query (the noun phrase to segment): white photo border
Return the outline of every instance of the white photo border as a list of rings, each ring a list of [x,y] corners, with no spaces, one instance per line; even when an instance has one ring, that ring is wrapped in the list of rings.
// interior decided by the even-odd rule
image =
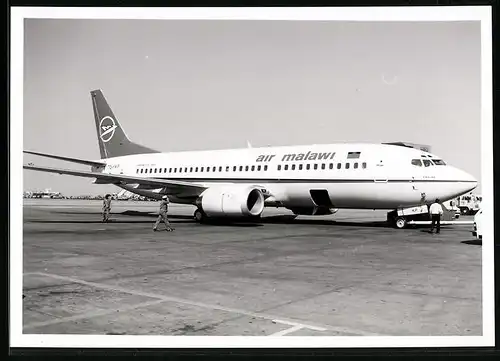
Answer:
[[[376,348],[383,347],[447,347],[494,346],[495,336],[494,261],[493,149],[492,70],[492,6],[451,6],[433,7],[367,7],[337,8],[333,7],[297,8],[157,8],[11,7],[10,95],[10,239],[9,249],[10,263],[10,347],[105,348],[249,348],[364,347]],[[131,336],[99,335],[35,335],[22,333],[22,319],[23,249],[22,245],[23,221],[23,178],[23,78],[24,20],[29,18],[64,19],[116,19],[255,20],[291,20],[384,21],[481,21],[481,166],[483,222],[484,231],[482,250],[483,336],[438,336],[410,337],[404,336],[304,337],[234,336],[230,337],[216,336]]]

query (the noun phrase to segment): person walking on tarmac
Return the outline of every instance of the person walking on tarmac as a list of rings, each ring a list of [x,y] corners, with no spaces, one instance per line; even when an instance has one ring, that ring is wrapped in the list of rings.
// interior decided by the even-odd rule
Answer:
[[[103,200],[103,204],[102,213],[103,218],[102,222],[108,222],[111,208],[111,195],[107,193]]]
[[[436,199],[434,203],[430,206],[431,222],[431,226],[430,233],[433,233],[434,228],[436,228],[436,234],[440,233],[440,220],[442,213],[443,215],[443,210],[441,205],[439,199]]]
[[[159,227],[160,222],[164,222],[166,227],[166,231],[173,231],[174,229],[171,225],[168,219],[167,215],[168,209],[169,199],[167,195],[164,195],[160,204],[160,209],[158,218],[155,224],[154,223],[153,231],[157,231],[158,225]]]

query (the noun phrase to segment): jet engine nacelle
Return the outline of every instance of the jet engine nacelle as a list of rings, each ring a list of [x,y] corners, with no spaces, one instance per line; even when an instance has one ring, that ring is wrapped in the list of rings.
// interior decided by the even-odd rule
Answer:
[[[260,216],[264,209],[264,196],[260,188],[252,186],[226,186],[222,187],[215,187],[207,189],[196,202],[206,215],[210,217],[253,217]]]
[[[321,207],[301,207],[299,208],[290,208],[291,211],[296,215],[310,215],[308,216],[317,215],[329,215],[334,214],[339,210],[335,208]]]

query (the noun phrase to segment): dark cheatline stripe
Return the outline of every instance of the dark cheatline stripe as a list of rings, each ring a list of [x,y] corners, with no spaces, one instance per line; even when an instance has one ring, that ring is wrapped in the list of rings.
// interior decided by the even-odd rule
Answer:
[[[176,181],[195,182],[201,183],[216,182],[243,183],[253,183],[257,182],[262,183],[374,183],[375,179],[287,179],[265,178],[190,178],[179,178],[151,177],[157,179]],[[390,183],[452,183],[460,182],[465,183],[475,183],[474,181],[452,180],[439,180],[433,179],[421,180],[399,179],[388,179],[387,182]],[[377,179],[377,182],[383,183],[386,179]]]

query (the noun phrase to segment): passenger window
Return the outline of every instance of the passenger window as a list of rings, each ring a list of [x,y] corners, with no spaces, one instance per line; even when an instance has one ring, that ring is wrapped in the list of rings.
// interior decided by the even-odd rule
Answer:
[[[233,166],[233,172],[235,172],[237,168],[236,166]]]
[[[267,171],[268,167],[266,164],[264,167],[264,171]]]
[[[314,169],[317,170],[318,164],[314,164]]]
[[[245,171],[248,171],[249,170],[249,166],[245,166]]]
[[[333,169],[334,164],[332,163],[329,164],[329,169]]]
[[[288,170],[288,165],[287,163],[284,167],[285,170]]]
[[[155,167],[154,172],[155,173],[157,173],[157,169]]]
[[[295,170],[295,164],[292,164],[291,169],[294,170]]]
[[[230,167],[228,166],[226,166],[226,172],[229,172]]]
[[[140,173],[143,173],[143,169],[140,169]]]
[[[367,165],[366,162],[363,162],[362,164],[362,168],[365,169],[366,169]]]
[[[326,168],[326,164],[323,163],[321,168],[324,170]]]
[[[300,169],[298,170],[302,170],[303,166],[302,164],[299,164],[298,168]]]
[[[177,168],[174,168],[174,173],[178,172],[177,171]]]
[[[139,173],[139,169],[136,169],[136,173]]]
[[[239,169],[239,171],[243,171],[243,166],[240,166]]]
[[[337,163],[337,169],[341,169],[341,163]]]
[[[200,171],[203,172],[204,172],[204,167],[201,167]]]
[[[214,172],[216,171],[216,167],[214,166],[212,169],[213,173]]]
[[[219,172],[222,172],[222,166],[219,166]]]
[[[281,170],[281,165],[278,165],[277,168],[278,171]]]
[[[420,159],[412,159],[411,164],[415,166],[420,166],[421,168],[422,164],[422,163]]]
[[[255,166],[251,166],[251,171],[254,171],[255,170]]]
[[[257,171],[261,171],[261,167],[260,164],[257,168]]]
[[[193,167],[190,167],[190,172],[193,172]]]
[[[310,164],[306,164],[306,170],[309,170],[310,168]]]
[[[345,164],[345,169],[349,169],[350,168],[350,164],[348,163]]]
[[[358,167],[358,163],[356,163],[358,162],[354,163],[354,169],[357,169]]]
[[[431,160],[425,159],[423,161],[425,167],[428,167],[432,165],[430,161]]]
[[[164,168],[164,173],[167,173],[167,168]],[[169,173],[171,173],[172,172],[172,168],[169,168]]]

